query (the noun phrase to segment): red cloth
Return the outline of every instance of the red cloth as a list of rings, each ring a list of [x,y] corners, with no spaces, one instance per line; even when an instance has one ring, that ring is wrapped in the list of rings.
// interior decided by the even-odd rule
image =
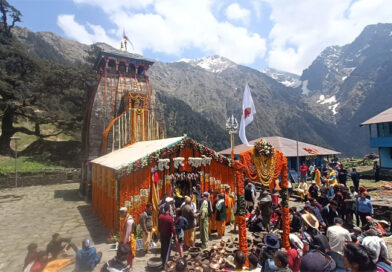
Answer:
[[[305,165],[301,165],[299,171],[300,169],[301,175],[301,176],[305,176],[308,170],[308,167]]]
[[[165,213],[166,214],[161,214],[158,219],[158,229],[160,233],[161,236],[168,237],[174,236],[176,233],[173,219],[170,215]]]
[[[298,258],[298,253],[296,249],[292,248],[287,251],[288,259],[288,265],[290,269],[294,272],[300,272],[300,269],[301,259]]]
[[[157,171],[156,171],[153,176],[153,180],[155,184],[157,184],[159,180],[159,175]]]
[[[39,262],[41,261],[36,261],[33,265],[30,270],[30,272],[39,272],[43,271],[43,268],[44,270],[46,264]]]
[[[38,258],[38,253],[36,252],[28,252],[28,253],[25,258],[24,264],[24,268],[29,264],[34,261]]]

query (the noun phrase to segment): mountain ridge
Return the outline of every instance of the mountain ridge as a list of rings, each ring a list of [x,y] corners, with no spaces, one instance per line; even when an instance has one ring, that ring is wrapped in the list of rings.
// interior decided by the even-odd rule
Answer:
[[[392,44],[390,36],[392,24],[369,25],[351,44],[327,47],[300,76],[276,70],[258,71],[249,67],[237,64],[223,57],[215,55],[192,60],[182,59],[176,62],[167,63],[156,61],[148,72],[153,92],[159,94],[156,98],[158,104],[165,101],[171,105],[170,109],[162,103],[161,116],[174,114],[178,103],[178,111],[184,114],[195,115],[192,120],[198,120],[195,129],[203,129],[203,122],[211,122],[216,125],[217,133],[210,137],[212,126],[205,133],[205,139],[195,139],[203,141],[213,147],[218,147],[215,142],[227,138],[224,125],[227,117],[233,114],[240,120],[242,97],[245,82],[249,83],[255,103],[257,114],[254,121],[247,129],[248,140],[262,136],[277,135],[294,139],[299,131],[300,140],[335,149],[349,155],[364,154],[370,150],[365,129],[359,129],[359,123],[388,106],[388,100],[376,97],[381,93],[386,97],[390,97],[387,91],[379,91],[389,85],[392,80],[388,73],[392,70]],[[19,38],[32,53],[44,58],[77,63],[83,61],[84,55],[80,50],[87,50],[88,46],[56,36],[42,33],[35,35],[31,32]],[[70,45],[74,47],[75,51],[62,49]],[[177,119],[172,122],[184,124],[183,120]],[[168,127],[174,135],[177,130]],[[178,132],[184,133],[183,128],[177,128]],[[367,104],[373,105],[369,110]],[[190,107],[186,111],[186,105]]]

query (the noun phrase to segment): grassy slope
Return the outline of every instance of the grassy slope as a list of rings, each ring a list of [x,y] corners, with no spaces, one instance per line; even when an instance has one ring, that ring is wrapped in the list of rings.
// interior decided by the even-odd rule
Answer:
[[[63,167],[56,165],[51,164],[37,161],[32,158],[26,157],[19,157],[17,160],[17,166],[18,172],[22,173],[27,172],[37,172],[45,170],[63,169]],[[0,156],[0,176],[12,173],[14,173],[15,169],[15,158],[6,156]]]

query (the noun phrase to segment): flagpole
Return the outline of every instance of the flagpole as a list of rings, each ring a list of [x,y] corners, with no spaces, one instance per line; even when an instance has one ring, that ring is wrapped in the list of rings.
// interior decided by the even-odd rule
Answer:
[[[299,151],[298,136],[298,127],[296,127],[296,141],[297,157],[297,173],[299,173]]]

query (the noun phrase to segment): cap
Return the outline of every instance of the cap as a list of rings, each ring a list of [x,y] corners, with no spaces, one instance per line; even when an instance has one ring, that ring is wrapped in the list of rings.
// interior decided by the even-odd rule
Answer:
[[[128,209],[125,207],[121,207],[120,210],[120,212],[128,212]]]
[[[171,197],[167,197],[165,200],[166,203],[172,202],[174,199]]]
[[[210,194],[208,192],[204,192],[203,195],[203,196],[208,197]]]
[[[88,249],[90,246],[90,240],[88,239],[84,239],[82,243],[83,250],[84,249]]]

